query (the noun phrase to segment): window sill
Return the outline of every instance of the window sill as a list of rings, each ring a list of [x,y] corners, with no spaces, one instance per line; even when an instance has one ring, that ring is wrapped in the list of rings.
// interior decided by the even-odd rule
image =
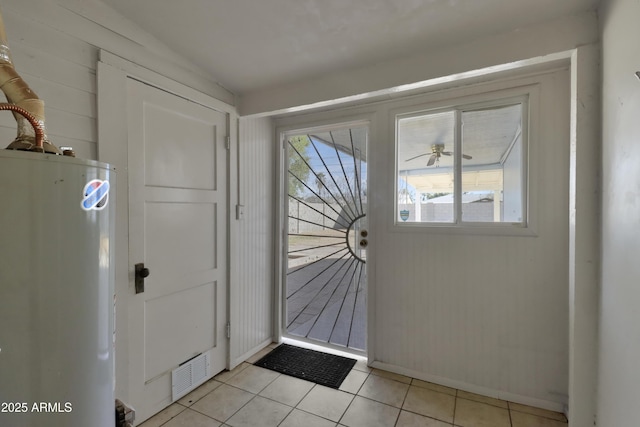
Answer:
[[[537,230],[531,224],[513,223],[466,223],[462,224],[444,223],[404,223],[396,222],[391,228],[392,232],[407,233],[434,234],[469,235],[521,236],[522,237],[538,237]]]

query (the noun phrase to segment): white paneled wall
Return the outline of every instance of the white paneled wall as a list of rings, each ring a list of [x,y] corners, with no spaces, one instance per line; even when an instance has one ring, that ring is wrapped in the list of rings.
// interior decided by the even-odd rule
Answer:
[[[233,95],[226,91],[182,61],[177,55],[97,0],[4,0],[1,4],[9,44],[16,69],[30,86],[45,103],[46,123],[49,137],[56,146],[73,146],[79,158],[97,159],[96,63],[98,58],[98,50],[102,48],[229,103],[233,104]],[[15,122],[9,112],[0,115],[0,146],[7,145],[15,136]]]
[[[532,115],[539,116],[540,122],[531,122],[530,137],[531,198],[530,208],[537,224],[535,236],[501,236],[489,231],[483,234],[434,232],[393,228],[393,210],[376,202],[375,239],[385,243],[375,246],[374,358],[385,366],[419,377],[470,391],[560,410],[568,400],[568,351],[569,179],[569,71],[563,70],[538,77],[528,82],[539,87],[539,105],[531,104]],[[393,119],[390,115],[387,141],[371,148],[393,156]],[[386,161],[376,176],[391,183],[394,171],[392,161]],[[388,206],[392,206],[394,194],[388,185],[382,190]]]
[[[240,362],[272,341],[273,333],[274,314],[273,310],[274,286],[274,216],[276,199],[274,167],[275,167],[274,130],[271,118],[244,118],[239,120],[239,150],[240,190],[239,199],[244,208],[244,219],[239,222],[239,237],[237,259],[238,273],[237,280],[232,291],[237,298],[232,315],[232,337],[231,362],[232,366]]]
[[[367,257],[369,272],[369,358],[374,366],[469,391],[561,411],[568,400],[569,348],[569,253],[570,76],[566,60],[563,67],[515,80],[499,80],[494,83],[475,85],[324,113],[308,114],[278,120],[277,127],[306,126],[343,120],[347,116],[366,114],[372,118],[369,150],[370,240]],[[529,157],[531,166],[531,209],[536,224],[530,235],[502,235],[486,230],[481,234],[468,230],[429,230],[394,226],[395,174],[395,112],[410,110],[414,111],[457,101],[446,101],[489,91],[530,85],[540,103],[531,105],[532,122]]]
[[[23,2],[33,3],[30,15],[26,15],[22,2],[2,2],[2,11],[6,27],[8,40],[16,69],[30,86],[45,103],[46,124],[49,137],[54,144],[60,146],[73,146],[79,157],[95,159],[97,155],[96,144],[96,96],[95,65],[97,58],[97,51],[86,43],[69,35],[57,28],[55,22],[46,22],[45,11],[37,7],[35,2]],[[0,145],[5,146],[15,137],[15,122],[11,114],[1,114],[0,119]]]

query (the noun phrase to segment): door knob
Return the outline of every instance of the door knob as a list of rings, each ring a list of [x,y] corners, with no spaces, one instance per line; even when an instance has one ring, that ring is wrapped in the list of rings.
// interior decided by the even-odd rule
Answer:
[[[149,276],[150,272],[149,269],[144,267],[144,263],[135,264],[135,288],[136,294],[144,292],[145,289],[144,284],[144,279]]]
[[[361,247],[364,248],[368,245],[368,243],[367,239],[362,239],[359,244],[360,244]]]

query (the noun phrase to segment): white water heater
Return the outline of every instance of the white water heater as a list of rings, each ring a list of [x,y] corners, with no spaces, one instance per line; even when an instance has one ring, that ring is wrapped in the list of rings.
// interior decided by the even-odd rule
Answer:
[[[113,262],[115,213],[114,208],[115,172],[108,164],[65,156],[0,149],[0,427],[68,427],[73,426],[114,427],[114,266]]]

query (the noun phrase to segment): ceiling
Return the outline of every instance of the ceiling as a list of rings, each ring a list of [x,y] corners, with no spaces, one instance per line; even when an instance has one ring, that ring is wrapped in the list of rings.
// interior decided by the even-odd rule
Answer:
[[[378,63],[404,57],[439,46],[457,44],[494,34],[516,31],[523,27],[596,8],[598,0],[348,0],[102,0],[214,78],[219,84],[240,96],[286,83],[309,80],[324,73],[374,65]]]
[[[452,169],[454,156],[447,154],[455,151],[454,144],[455,114],[453,110],[443,112],[411,114],[398,119],[398,166],[400,174],[409,173],[413,174],[438,173],[433,169]],[[505,160],[512,145],[519,134],[521,126],[522,109],[521,104],[514,104],[466,111],[461,111],[462,133],[462,153],[467,156],[462,161],[463,168],[468,169],[500,164]],[[443,145],[442,151],[446,154],[439,156],[435,164],[427,167],[427,163],[433,154],[434,145]]]

